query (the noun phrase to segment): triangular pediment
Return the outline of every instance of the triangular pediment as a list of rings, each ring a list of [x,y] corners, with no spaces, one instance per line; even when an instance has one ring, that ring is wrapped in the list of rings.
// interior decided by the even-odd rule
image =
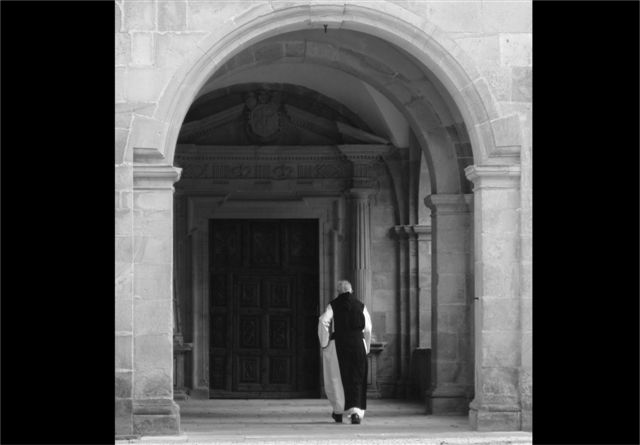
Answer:
[[[318,99],[318,92],[314,96],[307,94],[298,87],[293,93],[280,88],[266,88],[248,89],[240,94],[236,93],[225,98],[223,109],[216,109],[206,101],[200,100],[200,104],[193,104],[196,108],[182,126],[178,143],[183,144],[208,145],[312,145],[360,143],[390,144],[387,140],[372,133],[355,115],[349,116],[343,107],[339,108],[328,101],[323,102]]]

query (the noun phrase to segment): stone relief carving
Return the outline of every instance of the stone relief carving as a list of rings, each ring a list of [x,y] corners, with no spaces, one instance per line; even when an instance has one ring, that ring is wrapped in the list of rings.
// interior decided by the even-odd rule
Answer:
[[[282,127],[283,115],[283,111],[281,107],[282,99],[281,93],[277,91],[272,91],[262,90],[256,93],[250,91],[245,98],[247,126],[248,132],[255,137],[261,142],[271,142],[278,138],[280,132]]]

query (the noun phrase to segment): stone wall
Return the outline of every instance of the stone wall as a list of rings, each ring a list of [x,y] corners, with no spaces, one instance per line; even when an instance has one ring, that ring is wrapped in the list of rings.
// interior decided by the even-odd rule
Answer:
[[[117,0],[115,4],[116,76],[115,94],[116,236],[116,274],[115,278],[116,300],[116,433],[122,436],[134,434],[132,411],[136,356],[134,344],[134,269],[133,148],[154,148],[161,152],[170,123],[158,118],[167,114],[160,106],[174,79],[186,75],[190,63],[242,23],[280,9],[310,3],[304,2],[251,1],[244,2]],[[531,120],[532,64],[531,3],[527,1],[444,1],[440,2],[395,1],[377,3],[377,9],[398,16],[397,7],[406,12],[412,23],[420,22],[427,33],[451,43],[446,50],[468,71],[478,70],[487,85],[482,94],[494,99],[496,108],[491,115],[502,116],[491,123],[491,130],[480,124],[478,131],[499,147],[520,146],[521,169],[518,204],[519,270],[515,272],[519,288],[516,292],[519,302],[506,308],[508,319],[516,319],[520,342],[517,348],[518,358],[509,362],[516,373],[519,402],[522,408],[521,427],[531,429],[531,258],[531,169],[532,149]],[[391,369],[399,353],[395,348],[398,343],[393,337],[399,333],[398,323],[375,312],[389,302],[388,290],[397,288],[387,272],[376,277],[375,269],[382,267],[373,263],[374,275],[378,281],[372,287],[378,292],[374,297],[374,325],[383,326],[385,339],[393,340],[380,358],[381,371]],[[394,255],[393,239],[376,237],[376,248],[390,256]],[[471,107],[482,107],[482,100],[465,96]],[[345,4],[367,6],[367,2],[349,1],[338,4],[342,11]],[[390,381],[398,377],[382,371],[379,378]],[[385,205],[385,192],[381,188],[378,205]],[[373,216],[390,223],[389,213]],[[519,121],[521,130],[508,118],[510,114]]]

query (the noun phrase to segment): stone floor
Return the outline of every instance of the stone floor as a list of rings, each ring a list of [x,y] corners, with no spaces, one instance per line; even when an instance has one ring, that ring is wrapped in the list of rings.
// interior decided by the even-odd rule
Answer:
[[[532,444],[531,432],[475,432],[470,430],[467,417],[425,415],[423,404],[388,399],[380,400],[369,400],[366,416],[360,425],[351,425],[349,421],[338,425],[330,418],[331,408],[326,400],[312,399],[280,400],[192,400],[180,402],[182,435],[171,437],[145,437],[135,440],[119,440],[116,444],[134,443],[149,444],[185,443],[190,444],[274,444],[278,443],[297,444],[410,444],[448,445],[459,444]]]

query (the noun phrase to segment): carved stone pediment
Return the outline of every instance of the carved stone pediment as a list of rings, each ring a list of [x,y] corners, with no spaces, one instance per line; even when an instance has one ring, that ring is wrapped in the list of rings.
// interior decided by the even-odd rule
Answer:
[[[363,129],[349,124],[337,114],[332,114],[313,100],[299,97],[293,99],[277,89],[263,88],[244,92],[241,103],[237,103],[207,115],[201,115],[197,118],[183,124],[178,140],[180,144],[215,145],[325,145],[353,143],[365,143],[388,144],[388,141]]]

